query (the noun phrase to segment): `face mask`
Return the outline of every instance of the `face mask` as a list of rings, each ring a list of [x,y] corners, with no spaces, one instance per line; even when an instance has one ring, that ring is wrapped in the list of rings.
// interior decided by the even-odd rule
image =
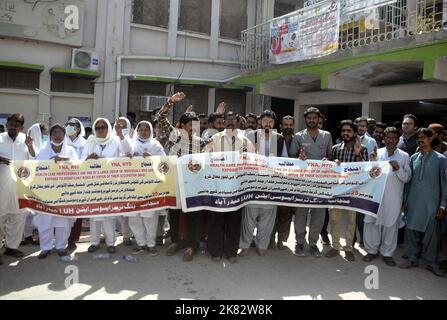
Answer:
[[[48,142],[49,140],[49,136],[47,135],[43,135],[42,138],[43,143],[44,142]]]
[[[66,131],[66,135],[69,136],[71,136],[75,134],[76,133],[76,129],[72,126],[67,126],[65,127]]]
[[[58,143],[51,141],[51,144],[56,147],[59,147],[63,145],[63,142]]]
[[[127,136],[129,134],[129,130],[126,128],[127,129],[122,129],[122,132],[123,136]]]

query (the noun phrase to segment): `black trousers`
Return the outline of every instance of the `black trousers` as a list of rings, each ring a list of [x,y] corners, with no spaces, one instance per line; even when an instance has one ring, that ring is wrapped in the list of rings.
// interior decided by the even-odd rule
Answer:
[[[294,207],[278,206],[276,218],[274,227],[272,232],[271,237],[270,243],[275,243],[275,238],[277,232],[278,235],[278,242],[282,241],[286,243],[289,237],[291,224],[294,213]]]
[[[70,237],[69,235],[68,242],[70,244],[75,243],[79,241],[82,229],[82,223],[83,219],[81,218],[78,219],[77,218],[71,230]]]
[[[204,214],[200,211],[196,212],[187,213],[187,237],[183,242],[186,247],[192,247],[195,251],[199,248],[201,235],[202,235],[202,230]],[[179,244],[180,241],[179,236],[180,215],[183,210],[175,209],[173,210],[169,210],[169,219],[170,229],[169,231],[172,243],[175,243]]]
[[[212,257],[224,257],[228,258],[232,257],[236,257],[239,247],[241,228],[241,220],[242,218],[241,209],[231,212],[210,212],[208,216],[208,249]]]
[[[326,210],[324,224],[320,233],[320,235],[324,237],[328,237],[328,233],[327,229],[329,222],[329,211],[326,207]]]

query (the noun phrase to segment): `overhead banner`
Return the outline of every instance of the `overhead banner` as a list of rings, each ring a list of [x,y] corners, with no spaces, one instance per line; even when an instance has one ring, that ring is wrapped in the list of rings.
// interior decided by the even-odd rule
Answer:
[[[345,163],[338,166],[335,162],[325,161],[302,161],[298,159],[278,158],[269,158],[255,154],[226,152],[189,155],[181,157],[177,164],[182,207],[185,212],[204,210],[218,211],[222,212],[233,211],[250,204],[264,204],[297,207],[339,208],[353,210],[376,217],[383,195],[384,188],[390,168],[388,162],[375,162]]]
[[[339,1],[327,1],[318,3],[313,6],[302,9],[296,15],[272,21],[270,27],[270,47],[269,60],[271,64],[280,64],[304,60],[321,57],[330,54],[338,49],[339,26],[340,14],[340,6]]]
[[[144,211],[151,211],[169,208],[176,208],[176,174],[175,165],[176,157],[151,157],[146,159],[125,159],[119,158],[80,162],[61,162],[57,164],[53,161],[15,161],[11,167],[13,176],[16,181],[17,194],[20,208],[28,208],[38,212],[59,216],[76,218],[83,217],[95,217],[119,215]]]

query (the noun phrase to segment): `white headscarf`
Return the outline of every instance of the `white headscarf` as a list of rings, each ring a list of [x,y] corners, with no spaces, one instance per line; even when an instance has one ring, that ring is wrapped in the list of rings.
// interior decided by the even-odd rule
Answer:
[[[54,150],[52,148],[51,135],[50,133],[50,138],[49,142],[44,145],[44,149],[43,147],[41,150],[42,155],[46,154],[49,156],[54,153]],[[62,148],[60,154],[59,152],[59,156],[63,157],[67,157],[68,156],[67,152],[68,140],[67,136],[65,134],[62,144]],[[49,132],[51,133],[52,129],[55,127],[59,127],[65,130],[63,126],[59,124],[56,124],[51,127]]]
[[[71,118],[67,123],[73,122],[73,121],[77,122],[80,126],[80,132],[77,137],[73,142],[69,136],[67,140],[69,145],[74,147],[75,149],[82,148],[83,148],[86,143],[86,141],[84,137],[85,135],[85,129],[83,124],[79,119],[75,118]]]
[[[85,147],[88,148],[88,153],[89,155],[93,153],[94,153],[96,145],[106,145],[110,144],[113,140],[114,136],[113,134],[112,127],[109,120],[104,118],[97,118],[93,124],[92,130],[93,128],[92,134],[88,139],[86,144]],[[106,123],[108,128],[107,135],[105,138],[100,138],[96,137],[96,132],[95,128],[98,121],[102,121]]]
[[[33,140],[33,146],[36,153],[39,153],[40,150],[43,149],[43,148],[45,144],[42,139],[42,133],[40,127],[40,123],[35,123],[37,124],[33,124],[28,130],[27,135],[29,135]]]
[[[160,143],[154,138],[154,133],[152,125],[149,121],[140,121],[136,127],[133,142],[134,140],[134,155],[138,156],[142,156],[146,152],[147,152],[153,155],[163,155],[164,150]],[[140,138],[138,133],[138,129],[141,124],[148,124],[151,133],[149,138],[145,140]]]
[[[125,138],[129,138],[130,132],[132,127],[130,121],[125,117],[121,117],[117,119],[120,120],[124,120],[126,122],[127,128],[126,126],[127,131],[128,131],[126,135],[124,135]],[[116,135],[116,128],[117,120],[114,124],[113,129],[114,134]]]

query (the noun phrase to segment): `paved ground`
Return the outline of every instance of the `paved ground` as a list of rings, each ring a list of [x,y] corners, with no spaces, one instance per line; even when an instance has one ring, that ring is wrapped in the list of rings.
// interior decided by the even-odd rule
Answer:
[[[58,260],[57,254],[53,254],[43,261],[37,259],[38,247],[28,246],[23,248],[27,256],[21,260],[4,257],[5,263],[0,269],[0,299],[206,299],[380,299],[447,299],[447,278],[438,278],[421,267],[416,269],[402,270],[396,267],[388,267],[379,258],[373,263],[379,270],[379,289],[365,289],[366,268],[369,264],[361,261],[362,250],[356,252],[357,262],[347,262],[341,256],[332,259],[307,257],[302,258],[294,256],[292,251],[294,238],[290,237],[287,251],[270,251],[267,257],[259,257],[253,248],[248,257],[240,258],[237,264],[230,264],[225,260],[220,263],[213,263],[206,254],[197,254],[191,263],[182,263],[182,253],[170,258],[164,255],[167,246],[160,248],[160,255],[152,258],[146,254],[139,255],[137,263],[130,263],[123,260],[121,256],[132,253],[130,248],[119,245],[118,251],[111,260],[94,260],[87,251],[88,243],[81,243],[75,253],[79,260],[68,264]],[[69,274],[64,273],[71,264],[79,269],[79,283],[66,289],[65,284],[66,278]],[[401,248],[396,256],[401,257]]]

